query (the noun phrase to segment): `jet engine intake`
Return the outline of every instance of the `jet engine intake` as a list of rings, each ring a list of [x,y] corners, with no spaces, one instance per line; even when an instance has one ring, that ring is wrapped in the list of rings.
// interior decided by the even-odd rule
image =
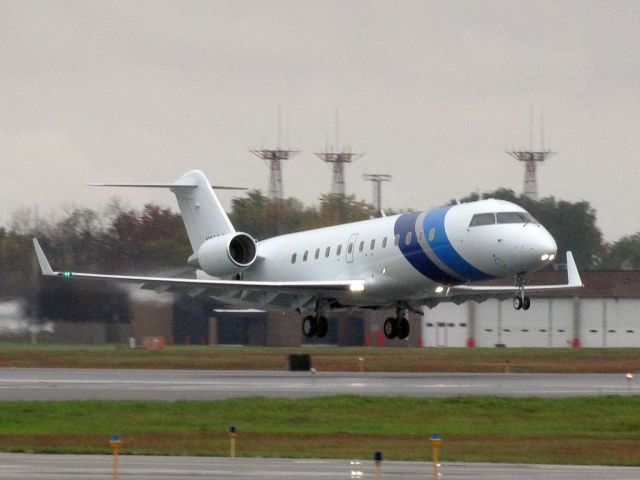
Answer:
[[[257,253],[256,250],[256,242],[250,235],[240,232],[235,232],[218,236],[207,240],[200,246],[197,256],[197,266],[210,275],[220,277],[234,274],[247,268],[255,261]],[[193,263],[195,259],[191,259],[189,263]]]

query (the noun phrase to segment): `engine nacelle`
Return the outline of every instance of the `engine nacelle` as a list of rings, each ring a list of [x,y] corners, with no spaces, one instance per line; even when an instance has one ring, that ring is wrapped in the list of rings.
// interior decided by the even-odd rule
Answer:
[[[255,240],[248,234],[240,232],[234,232],[209,239],[200,246],[197,255],[197,263],[200,269],[210,275],[219,277],[231,275],[247,268],[255,261],[257,253]]]

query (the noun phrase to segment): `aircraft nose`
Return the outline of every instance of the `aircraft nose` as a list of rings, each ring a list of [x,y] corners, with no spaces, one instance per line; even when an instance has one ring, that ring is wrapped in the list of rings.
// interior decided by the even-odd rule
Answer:
[[[557,252],[557,245],[555,240],[547,230],[542,227],[531,240],[531,248],[532,254],[536,256],[536,260],[543,265],[549,263],[555,259]]]

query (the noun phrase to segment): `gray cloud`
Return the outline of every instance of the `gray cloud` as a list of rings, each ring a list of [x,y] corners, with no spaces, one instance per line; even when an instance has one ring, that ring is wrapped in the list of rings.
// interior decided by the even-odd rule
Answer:
[[[369,200],[371,185],[360,180],[363,172],[391,173],[395,181],[384,186],[384,201],[387,206],[425,208],[471,192],[505,186],[521,191],[523,171],[503,150],[529,144],[529,105],[544,113],[547,145],[560,152],[539,169],[540,193],[573,201],[586,199],[597,209],[599,225],[609,241],[640,230],[640,215],[630,213],[637,204],[640,178],[635,159],[640,142],[636,127],[640,122],[640,5],[636,2],[551,1],[525,2],[371,2],[367,1],[175,2],[37,2],[4,0],[0,5],[0,155],[2,163],[0,222],[19,206],[40,206],[42,212],[70,203],[97,208],[116,192],[135,206],[149,200],[173,204],[169,193],[94,191],[84,185],[91,181],[166,181],[191,168],[200,168],[216,182],[266,188],[267,170],[246,149],[276,144],[276,104],[284,105],[288,144],[304,151],[284,167],[285,193],[311,203],[330,188],[330,170],[311,154],[333,140],[334,107],[340,107],[341,141],[368,154],[347,168],[347,190]]]

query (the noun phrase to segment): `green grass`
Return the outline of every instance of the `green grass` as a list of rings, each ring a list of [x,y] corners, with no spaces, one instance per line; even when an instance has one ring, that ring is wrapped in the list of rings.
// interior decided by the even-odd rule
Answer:
[[[150,368],[230,370],[245,369],[281,370],[285,367],[288,354],[304,352],[311,354],[313,366],[321,371],[356,371],[359,367],[358,357],[364,357],[364,371],[453,372],[544,372],[567,373],[597,372],[621,373],[631,371],[640,371],[640,348],[614,349],[524,348],[407,348],[325,347],[278,347],[168,346],[162,351],[131,350],[121,345],[56,345],[50,344],[34,345],[23,343],[0,343],[0,367],[66,367],[89,368]]]
[[[462,397],[447,399],[425,398],[340,396],[299,400],[254,398],[204,402],[95,401],[55,402],[0,402],[0,451],[108,453],[107,440],[112,433],[121,434],[124,440],[123,453],[186,455],[227,455],[228,449],[227,428],[234,424],[240,433],[238,444],[239,454],[250,456],[358,458],[369,458],[374,450],[382,450],[389,459],[425,460],[429,458],[428,437],[435,431],[443,436],[442,456],[445,461],[468,461],[640,465],[637,449],[640,439],[640,397],[605,397],[562,399],[513,399],[493,397]]]

